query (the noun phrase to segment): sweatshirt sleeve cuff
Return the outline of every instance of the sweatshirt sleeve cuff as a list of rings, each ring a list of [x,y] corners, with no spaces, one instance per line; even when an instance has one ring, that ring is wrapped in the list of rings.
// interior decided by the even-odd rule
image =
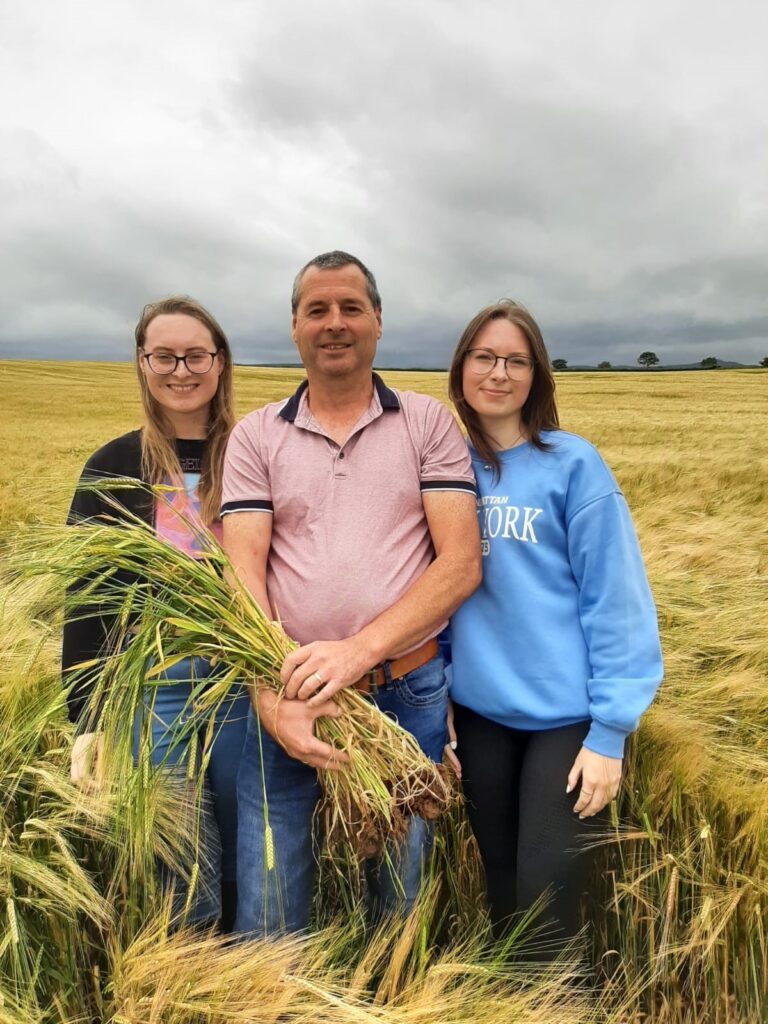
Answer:
[[[606,725],[598,721],[593,720],[583,744],[588,749],[601,755],[616,758],[622,758],[627,733],[620,730]]]

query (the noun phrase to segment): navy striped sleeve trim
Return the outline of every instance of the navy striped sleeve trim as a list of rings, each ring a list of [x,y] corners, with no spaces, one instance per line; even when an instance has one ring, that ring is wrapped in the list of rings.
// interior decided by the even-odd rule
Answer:
[[[446,491],[457,491],[466,493],[476,496],[476,487],[474,483],[464,480],[422,480],[420,484],[421,492]]]
[[[232,501],[223,503],[220,514],[222,516],[229,514],[239,512],[249,512],[253,511],[260,512],[273,513],[273,503],[269,500],[265,500],[247,499],[249,500]]]

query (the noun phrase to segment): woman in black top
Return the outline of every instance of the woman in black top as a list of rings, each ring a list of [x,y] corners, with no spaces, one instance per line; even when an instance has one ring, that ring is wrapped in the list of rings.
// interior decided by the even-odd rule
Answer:
[[[232,394],[232,357],[225,334],[210,313],[189,297],[171,297],[146,306],[135,329],[137,374],[144,413],[143,428],[114,439],[94,453],[84,467],[80,484],[111,477],[134,478],[142,483],[171,485],[154,495],[143,487],[106,492],[77,488],[67,521],[79,525],[105,515],[115,519],[121,507],[150,523],[161,537],[195,557],[205,543],[205,533],[220,534],[219,510],[224,449],[234,421]],[[189,922],[209,922],[220,918],[225,931],[230,929],[236,907],[235,872],[237,810],[235,784],[248,714],[248,698],[239,691],[223,705],[217,721],[204,781],[212,799],[203,800],[201,831],[207,840],[196,890],[189,898],[180,880],[174,880],[181,906],[189,899]],[[63,641],[63,678],[68,687],[69,716],[77,726],[70,769],[74,780],[84,779],[97,759],[101,741],[98,716],[83,678],[73,674],[75,667],[108,652],[114,622],[107,617],[73,617],[65,623]],[[163,685],[147,691],[152,761],[186,771],[188,745],[174,742],[174,727],[194,713],[189,699],[193,683],[212,673],[210,664],[200,657],[185,660],[168,669]],[[133,723],[136,747],[146,718]]]

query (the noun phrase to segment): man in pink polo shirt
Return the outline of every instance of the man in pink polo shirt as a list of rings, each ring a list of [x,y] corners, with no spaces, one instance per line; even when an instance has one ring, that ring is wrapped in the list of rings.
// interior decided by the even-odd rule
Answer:
[[[373,700],[412,732],[428,756],[439,761],[446,738],[447,689],[435,638],[451,613],[480,583],[479,540],[472,471],[465,444],[450,412],[435,398],[389,389],[372,370],[381,324],[381,303],[374,276],[356,257],[336,251],[316,257],[297,274],[292,297],[292,334],[308,378],[290,399],[265,406],[245,417],[232,433],[225,460],[222,511],[225,549],[257,600],[302,645],[287,658],[282,671],[286,700],[262,691],[257,697],[260,725],[251,717],[238,783],[238,931],[299,931],[308,925],[315,869],[311,819],[319,797],[316,768],[340,768],[347,755],[314,737],[315,719],[339,714],[333,696],[340,688],[374,680]],[[408,910],[416,897],[432,830],[416,817],[394,859],[396,879],[385,868],[368,874],[375,908]],[[277,864],[267,873],[265,864],[263,800],[266,793]]]

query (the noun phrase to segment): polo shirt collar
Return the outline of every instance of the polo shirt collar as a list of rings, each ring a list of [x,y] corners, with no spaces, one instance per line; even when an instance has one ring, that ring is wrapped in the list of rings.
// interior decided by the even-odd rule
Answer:
[[[374,387],[383,411],[400,411],[400,404],[395,392],[386,386],[378,374],[372,373]],[[302,396],[308,387],[308,381],[304,380],[292,396],[287,401],[279,411],[278,415],[287,421],[293,423],[298,413]]]
[[[382,410],[389,410],[400,411],[400,404],[396,394],[392,389],[388,388],[378,374],[373,373],[373,382],[381,404]]]

